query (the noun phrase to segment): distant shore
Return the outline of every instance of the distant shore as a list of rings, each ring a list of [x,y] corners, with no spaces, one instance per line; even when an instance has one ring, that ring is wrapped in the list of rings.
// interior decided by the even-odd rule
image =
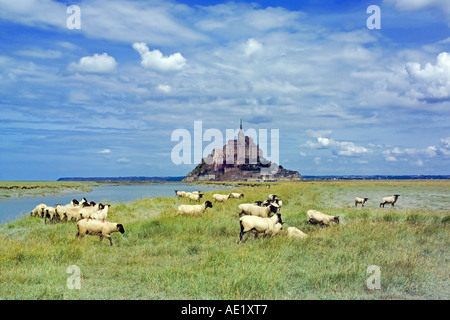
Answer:
[[[28,197],[51,196],[91,192],[93,190],[89,187],[98,186],[101,184],[94,182],[69,182],[47,181],[0,181],[0,200],[15,198]]]

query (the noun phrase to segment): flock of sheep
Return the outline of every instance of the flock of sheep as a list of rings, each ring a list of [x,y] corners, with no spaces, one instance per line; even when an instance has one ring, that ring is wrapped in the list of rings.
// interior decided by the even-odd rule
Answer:
[[[107,237],[112,247],[111,233],[116,232],[124,233],[123,225],[106,221],[111,204],[89,202],[84,197],[80,202],[74,198],[67,206],[58,204],[54,207],[43,204],[39,204],[30,212],[30,216],[40,217],[51,222],[76,221],[78,230],[76,238],[88,235],[100,236],[100,240]],[[240,226],[239,243],[241,243],[246,233],[254,233],[256,238],[263,236],[273,236],[281,234],[296,238],[304,238],[308,236],[296,227],[283,228],[283,222],[281,216],[282,201],[276,194],[270,194],[266,200],[259,200],[252,203],[242,203],[238,205],[239,221]],[[333,222],[339,225],[339,216],[331,216],[315,210],[307,210],[306,215],[306,221],[310,224],[317,224],[323,227],[328,226]],[[179,215],[200,215],[213,206],[211,201],[207,200],[201,204],[182,204],[178,206],[177,211]],[[199,191],[188,192],[175,190],[177,198],[187,198],[191,201],[199,202],[204,195]],[[230,193],[228,194],[213,194],[212,198],[213,202],[224,202],[231,199],[245,198],[243,193]],[[400,195],[396,195],[389,197],[383,197],[380,207],[389,204],[393,207]],[[359,204],[363,207],[368,198],[362,198],[356,197],[355,206]]]
[[[87,234],[88,235],[100,236],[100,241],[104,238],[108,238],[112,247],[112,241],[110,234],[114,232],[119,232],[124,233],[123,225],[106,221],[105,222],[111,204],[94,203],[93,201],[89,202],[84,197],[80,202],[74,198],[68,205],[62,205],[58,204],[53,207],[42,203],[38,205],[30,212],[30,216],[44,218],[46,223],[48,218],[50,222],[64,222],[76,221],[78,232],[76,237],[83,237]]]
[[[290,237],[305,238],[308,236],[296,227],[289,227],[284,230],[280,211],[282,206],[282,201],[276,194],[270,194],[267,200],[261,201],[255,201],[255,203],[243,203],[238,205],[239,220],[240,228],[239,243],[243,241],[243,236],[247,233],[254,233],[256,238],[263,236],[274,236],[278,234],[283,234]],[[331,222],[339,224],[339,216],[334,216],[328,215],[316,210],[308,210],[306,213],[306,221],[310,224],[317,224],[323,227],[329,227]],[[193,205],[191,204],[183,204],[178,206],[178,214],[197,215],[201,215],[208,208],[213,208],[212,201],[207,200],[202,204]],[[189,198],[189,200],[199,202],[204,195],[200,191],[188,192],[175,190],[176,196],[180,198]],[[245,194],[235,193],[225,194],[213,194],[212,198],[214,202],[224,202],[231,198],[243,198]],[[388,197],[384,197],[379,207],[384,207],[385,204],[389,204],[393,207],[400,195],[396,195]],[[368,198],[355,197],[355,207],[359,204],[364,205]]]

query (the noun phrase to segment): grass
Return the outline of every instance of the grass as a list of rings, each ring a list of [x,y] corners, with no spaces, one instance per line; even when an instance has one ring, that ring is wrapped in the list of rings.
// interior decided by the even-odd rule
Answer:
[[[445,198],[432,211],[433,204],[424,202],[413,208],[407,200],[414,194],[449,194],[450,181],[340,181],[325,182],[273,183],[269,190],[265,186],[247,187],[243,183],[234,190],[246,194],[244,199],[232,199],[222,204],[216,204],[201,217],[177,216],[175,207],[189,200],[170,198],[141,199],[134,202],[116,204],[112,208],[107,220],[124,224],[125,234],[114,233],[112,248],[107,240],[100,242],[98,237],[75,238],[76,228],[74,223],[45,224],[41,219],[28,217],[0,227],[0,299],[250,299],[449,299],[450,293],[448,270],[449,262],[449,201]],[[302,241],[281,236],[258,239],[248,238],[243,244],[237,244],[239,237],[237,204],[266,198],[269,193],[275,193],[283,199],[282,215],[286,226],[296,226],[310,236]],[[305,224],[305,213],[310,208],[341,217],[341,223],[327,229]],[[399,189],[401,195],[395,208],[378,208],[377,194],[390,195],[390,191]],[[366,271],[369,265],[379,266],[381,273],[381,290],[370,290],[365,283],[370,275]],[[81,271],[81,290],[68,289],[67,280],[71,275],[65,272],[70,265],[77,265]],[[360,196],[361,192],[369,195],[370,200],[364,208],[355,208],[350,198],[349,203],[343,203],[342,196]],[[211,199],[213,192],[206,192],[205,199]]]
[[[57,181],[0,181],[0,199],[5,199],[17,197],[29,196],[33,197],[40,196],[47,196],[65,194],[83,193],[92,191],[89,186],[95,186],[100,184],[93,182],[79,182]]]

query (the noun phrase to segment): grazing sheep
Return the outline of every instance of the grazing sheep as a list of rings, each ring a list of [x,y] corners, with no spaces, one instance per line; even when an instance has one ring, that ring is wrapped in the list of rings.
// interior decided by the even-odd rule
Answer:
[[[256,216],[244,216],[239,219],[240,225],[240,233],[239,237],[240,237],[239,243],[242,242],[243,234],[250,232],[255,233],[255,239],[261,234],[264,236],[273,236],[279,233],[283,229],[282,225],[283,223],[280,214],[276,214],[269,218],[263,218]]]
[[[47,206],[45,206],[47,205],[42,203],[42,204],[37,205],[30,213],[30,216],[35,217],[33,216],[40,217],[44,217],[44,211]]]
[[[207,207],[211,208],[213,207],[211,202],[210,201],[206,201],[202,204],[198,205],[181,205],[177,207],[178,214],[201,215],[199,214],[201,214],[206,211]]]
[[[254,204],[240,204],[238,207],[239,211],[239,215],[245,214],[254,216],[258,216],[264,218],[269,218],[271,213],[277,213],[279,208],[278,206],[274,204],[270,204],[266,206],[261,207]]]
[[[383,198],[381,204],[380,202],[380,207],[383,206],[383,209],[385,204],[391,204],[392,207],[394,207],[394,205],[396,202],[399,196],[399,195],[395,194],[397,195],[386,197]]]
[[[320,212],[316,210],[308,210],[306,214],[307,219],[307,223],[314,224],[319,224],[322,226],[326,226],[328,227],[332,221],[338,224],[339,224],[339,216],[331,216]]]
[[[240,193],[230,193],[230,198],[243,198],[244,196],[244,194]]]
[[[112,240],[110,234],[114,232],[119,232],[123,234],[125,232],[122,224],[113,223],[102,220],[84,219],[77,222],[78,232],[76,236],[77,238],[86,236],[86,234],[100,237],[100,242],[104,237],[110,240],[110,244],[112,247]]]
[[[217,202],[224,202],[230,198],[230,194],[226,195],[218,194],[214,194],[213,197],[214,201]]]
[[[286,234],[288,237],[297,238],[304,238],[308,237],[308,235],[302,232],[302,231],[295,227],[288,227],[287,230]]]
[[[202,198],[204,194],[201,194],[191,193],[189,197],[191,202],[191,200],[199,202],[201,198]]]
[[[111,205],[110,204],[106,204],[103,209],[101,209],[95,212],[90,215],[90,218],[98,220],[106,220],[109,209]]]
[[[365,203],[369,198],[364,198],[356,197],[355,200],[355,208],[359,202],[363,208]]]
[[[185,191],[181,191],[175,190],[175,192],[176,196],[180,198],[184,197],[186,193]]]

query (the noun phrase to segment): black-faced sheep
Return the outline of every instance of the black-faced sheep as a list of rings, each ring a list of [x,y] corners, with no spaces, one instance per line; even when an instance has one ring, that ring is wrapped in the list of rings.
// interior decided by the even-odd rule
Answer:
[[[355,208],[358,204],[362,204],[361,205],[363,208],[365,203],[369,198],[364,198],[356,197],[355,200]]]
[[[206,201],[202,204],[198,205],[181,205],[177,207],[178,214],[198,215],[199,215],[206,211],[207,208],[211,208],[213,207],[211,202],[210,201]]]
[[[393,196],[385,197],[383,198],[381,204],[380,202],[380,207],[384,207],[385,204],[391,204],[392,208],[393,207],[397,200],[400,195],[397,194]]]
[[[270,217],[271,212],[272,213],[277,213],[279,209],[278,205],[272,204],[267,205],[269,206],[258,206],[254,204],[240,204],[238,207],[238,212],[240,216],[244,214],[266,218]]]
[[[34,217],[34,216],[43,218],[44,216],[44,211],[47,206],[47,205],[42,203],[42,204],[37,205],[30,213],[30,216]]]
[[[276,214],[269,218],[263,218],[256,216],[244,216],[240,218],[240,228],[239,243],[242,241],[244,234],[250,232],[255,234],[255,238],[261,234],[264,236],[273,236],[279,233],[283,228],[282,224],[283,224],[280,214]]]
[[[125,232],[122,224],[113,223],[102,220],[84,219],[77,222],[78,232],[76,238],[83,237],[87,234],[88,235],[99,236],[101,241],[104,237],[109,239],[111,247],[112,245],[112,240],[110,234],[114,232],[119,232],[123,234]]]

